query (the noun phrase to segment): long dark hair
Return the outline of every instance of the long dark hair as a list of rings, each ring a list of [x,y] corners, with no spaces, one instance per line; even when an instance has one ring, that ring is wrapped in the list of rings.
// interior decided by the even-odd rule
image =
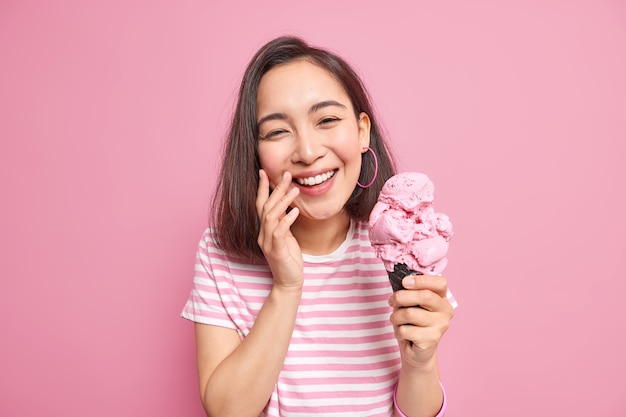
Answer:
[[[356,72],[340,57],[326,50],[310,46],[298,37],[285,36],[274,39],[263,46],[251,60],[242,79],[235,111],[228,134],[221,168],[213,201],[212,214],[212,225],[216,230],[217,241],[221,248],[233,255],[251,259],[260,259],[263,255],[257,243],[259,224],[255,203],[259,180],[258,173],[261,168],[257,150],[258,133],[256,119],[256,104],[258,87],[262,76],[274,67],[298,59],[304,59],[328,71],[343,87],[349,96],[357,118],[361,112],[367,113],[371,121],[370,134],[370,148],[376,153],[378,160],[378,174],[372,186],[364,190],[357,186],[344,207],[350,218],[366,221],[385,181],[395,173],[395,165],[374,114],[366,89]],[[363,158],[359,182],[364,185],[370,182],[375,172],[374,160],[370,152],[365,152]]]

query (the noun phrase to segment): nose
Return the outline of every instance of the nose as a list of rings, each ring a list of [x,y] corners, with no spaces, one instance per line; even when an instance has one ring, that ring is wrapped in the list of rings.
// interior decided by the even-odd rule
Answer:
[[[313,129],[309,128],[305,128],[297,130],[295,137],[295,144],[294,151],[292,155],[292,163],[301,163],[309,165],[311,164],[324,155],[325,151],[320,135]]]

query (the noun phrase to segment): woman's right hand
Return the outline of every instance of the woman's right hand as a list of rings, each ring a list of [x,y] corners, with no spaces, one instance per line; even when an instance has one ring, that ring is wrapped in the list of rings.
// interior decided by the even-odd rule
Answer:
[[[260,227],[258,243],[267,260],[273,275],[274,285],[282,288],[299,289],[303,286],[303,263],[301,249],[290,229],[300,211],[294,206],[287,214],[287,210],[299,193],[299,188],[291,186],[292,178],[290,172],[285,172],[280,181],[270,194],[269,178],[262,168],[259,172],[259,186],[256,201],[256,207],[260,222]]]

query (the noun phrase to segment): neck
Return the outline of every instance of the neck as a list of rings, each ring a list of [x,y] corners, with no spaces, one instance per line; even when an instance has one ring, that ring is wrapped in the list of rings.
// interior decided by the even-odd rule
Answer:
[[[332,252],[338,248],[345,240],[350,226],[350,219],[347,214],[343,213],[328,220],[313,220],[304,218],[300,218],[292,225],[291,230],[299,244],[303,253],[311,255],[324,255]]]

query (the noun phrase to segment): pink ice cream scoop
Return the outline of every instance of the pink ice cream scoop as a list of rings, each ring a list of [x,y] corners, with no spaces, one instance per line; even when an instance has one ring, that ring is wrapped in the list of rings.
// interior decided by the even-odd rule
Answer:
[[[369,235],[371,243],[378,257],[382,260],[387,271],[394,291],[402,288],[401,282],[403,277],[410,274],[440,274],[447,265],[448,242],[452,235],[452,224],[446,214],[435,212],[433,207],[434,195],[434,185],[426,175],[415,172],[404,172],[391,177],[384,185],[369,218]]]

